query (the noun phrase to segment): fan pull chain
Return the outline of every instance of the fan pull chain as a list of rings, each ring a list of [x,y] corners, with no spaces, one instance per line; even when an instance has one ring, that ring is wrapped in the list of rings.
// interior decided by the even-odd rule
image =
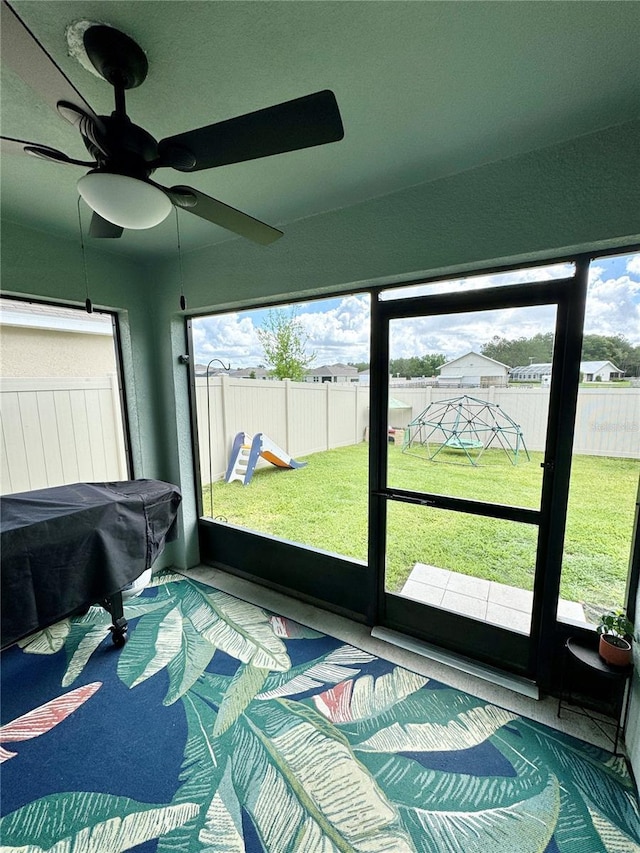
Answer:
[[[184,311],[186,308],[186,298],[184,292],[184,284],[182,262],[180,233],[178,211],[177,207],[174,207],[175,216],[176,220],[177,238],[178,257],[179,263],[180,293],[180,309]]]
[[[83,271],[85,286],[86,299],[85,300],[85,308],[88,314],[93,313],[93,307],[92,302],[89,296],[89,290],[87,268],[85,248],[82,226],[80,207],[80,197],[78,197],[77,203],[80,239],[83,267]]]

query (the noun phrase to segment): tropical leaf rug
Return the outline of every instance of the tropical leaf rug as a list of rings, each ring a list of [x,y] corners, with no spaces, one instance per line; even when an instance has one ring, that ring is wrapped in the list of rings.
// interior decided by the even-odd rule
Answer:
[[[640,822],[637,795],[622,759],[256,607],[208,586],[165,571],[154,578],[152,587],[125,607],[131,628],[126,646],[118,651],[109,640],[109,616],[99,607],[72,621],[67,620],[2,654],[2,851],[54,851],[58,853],[117,853],[124,850],[197,853],[333,853],[340,850],[373,853],[618,853],[640,850]]]

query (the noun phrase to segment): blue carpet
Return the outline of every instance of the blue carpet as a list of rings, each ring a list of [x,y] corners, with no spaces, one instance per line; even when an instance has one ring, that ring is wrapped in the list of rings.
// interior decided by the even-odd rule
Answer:
[[[2,816],[0,823],[3,853],[52,850],[56,853],[116,853],[123,850],[198,853],[326,853],[345,850],[372,853],[626,853],[640,850],[640,816],[637,793],[621,758],[246,603],[206,585],[163,571],[143,594],[125,607],[130,626],[127,646],[117,651],[109,639],[109,616],[97,606],[80,618],[63,622],[2,653]]]

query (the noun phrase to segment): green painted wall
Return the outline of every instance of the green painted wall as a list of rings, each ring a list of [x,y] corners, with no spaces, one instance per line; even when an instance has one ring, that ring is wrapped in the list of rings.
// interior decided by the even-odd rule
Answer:
[[[448,271],[461,271],[496,264],[548,257],[573,251],[621,246],[640,241],[640,121],[634,121],[539,151],[492,164],[287,225],[285,238],[268,248],[258,247],[236,238],[183,256],[183,278],[190,311],[236,307],[269,299],[316,295],[372,282],[385,283]],[[129,258],[89,246],[88,257],[89,290],[96,306],[116,309],[121,317],[130,424],[136,476],[166,479],[180,484],[184,495],[181,539],[165,553],[178,566],[194,565],[198,560],[187,372],[177,359],[184,350],[183,316],[178,307],[180,277],[177,262]],[[79,245],[5,221],[2,233],[2,291],[81,303],[85,296]],[[640,738],[634,740],[634,760],[640,772]]]
[[[176,437],[171,425],[175,423],[175,400],[163,393],[167,378],[172,378],[168,331],[162,331],[164,320],[156,310],[161,308],[163,302],[153,297],[153,281],[150,271],[144,263],[109,252],[101,251],[89,243],[86,255],[89,292],[95,307],[113,310],[119,317],[134,476],[180,482],[175,463]],[[81,250],[78,243],[9,222],[2,221],[2,295],[29,297],[83,305],[86,293]],[[184,564],[184,536],[164,554],[164,562]]]
[[[640,120],[542,150],[496,163],[284,226],[285,237],[265,249],[237,239],[186,255],[183,260],[185,287],[191,309],[234,306],[262,298],[287,298],[292,294],[316,295],[335,289],[348,289],[360,283],[392,281],[418,275],[542,257],[587,247],[593,249],[619,245],[640,240]]]
[[[182,266],[189,311],[220,309],[271,299],[320,294],[373,282],[391,282],[433,273],[546,257],[580,249],[619,246],[640,240],[640,120],[525,155],[516,157],[291,224],[282,240],[265,249],[238,238],[184,255]],[[187,537],[180,549],[186,565],[197,561],[195,504],[186,370],[177,357],[185,351],[183,316],[179,309],[180,276],[178,262],[137,259],[102,250],[87,242],[87,267],[91,296],[96,306],[115,309],[120,313],[135,475],[178,481],[185,491],[184,521]],[[79,244],[3,221],[2,240],[2,286],[3,292],[82,303],[86,292]]]

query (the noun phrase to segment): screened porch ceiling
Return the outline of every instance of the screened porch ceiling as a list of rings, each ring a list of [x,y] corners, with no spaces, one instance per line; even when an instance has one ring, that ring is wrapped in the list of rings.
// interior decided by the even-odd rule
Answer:
[[[159,138],[327,88],[335,91],[346,131],[342,142],[186,175],[195,187],[278,227],[325,211],[348,208],[371,198],[620,124],[640,115],[640,65],[637,61],[640,26],[637,3],[517,2],[168,2],[84,2],[15,0],[14,7],[98,114],[112,110],[112,89],[68,56],[64,29],[79,18],[113,24],[134,38],[146,51],[150,67],[146,82],[126,96],[130,117]],[[2,218],[77,240],[76,180],[83,170],[21,156],[5,156],[2,165]],[[77,158],[85,155],[79,135],[18,78],[3,66],[1,82],[2,134],[56,147]],[[176,251],[173,217],[151,231],[127,232],[121,240],[103,241],[102,251],[153,256]],[[238,237],[187,214],[181,214],[182,245],[189,251]],[[167,185],[185,182],[184,176],[168,169],[155,177]]]

